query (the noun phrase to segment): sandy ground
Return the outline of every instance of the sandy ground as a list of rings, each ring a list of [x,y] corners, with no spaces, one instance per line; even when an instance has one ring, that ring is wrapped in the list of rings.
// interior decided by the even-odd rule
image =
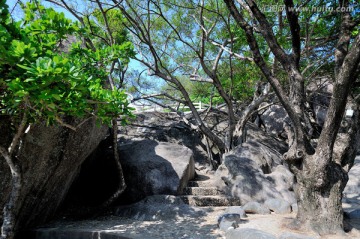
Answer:
[[[205,207],[206,214],[201,217],[193,217],[189,216],[179,217],[174,220],[160,221],[140,221],[110,215],[83,221],[74,221],[62,220],[51,224],[45,227],[58,230],[60,234],[64,231],[73,231],[104,232],[111,233],[134,239],[225,239],[225,232],[218,229],[217,224],[218,217],[223,214],[227,207]],[[302,232],[288,229],[286,225],[295,217],[295,213],[281,215],[273,213],[268,215],[248,214],[247,218],[241,221],[238,228],[253,228],[267,232],[277,237],[286,232],[289,232],[309,236],[315,239],[332,239],[355,238],[360,238],[360,219],[351,221],[353,229],[348,233],[341,235],[330,235],[322,236],[314,234],[310,232]]]
[[[253,228],[267,232],[276,236],[280,236],[283,233],[287,232],[305,235],[315,238],[328,239],[356,238],[360,238],[360,233],[358,229],[360,229],[360,221],[352,220],[353,229],[348,233],[341,235],[325,235],[323,236],[317,235],[311,232],[298,231],[289,229],[286,225],[287,225],[294,219],[296,215],[295,213],[289,214],[280,215],[271,213],[273,214],[267,215],[262,215],[248,214],[248,219],[238,226],[241,228]]]

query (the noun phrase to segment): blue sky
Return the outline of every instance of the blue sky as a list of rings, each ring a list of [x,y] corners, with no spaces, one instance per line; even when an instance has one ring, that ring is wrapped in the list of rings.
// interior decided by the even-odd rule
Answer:
[[[18,4],[17,5],[18,0],[6,0],[7,5],[9,6],[9,10],[11,11],[14,10],[13,16],[18,17],[22,14],[21,8],[20,8]],[[74,17],[67,11],[62,8],[58,7],[56,7],[53,5],[51,5],[51,6],[57,10],[57,11],[64,12],[64,13],[68,19],[69,18],[73,20],[75,20],[75,17]],[[46,6],[50,6],[50,5],[50,4],[45,1],[42,1],[42,5],[43,4]],[[29,2],[26,0],[22,0],[22,2]],[[15,10],[14,8],[15,4],[16,6]]]

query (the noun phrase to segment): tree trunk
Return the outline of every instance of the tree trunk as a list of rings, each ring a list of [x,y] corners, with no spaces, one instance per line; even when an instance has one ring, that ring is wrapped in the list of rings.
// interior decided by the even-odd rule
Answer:
[[[121,163],[120,164],[120,159],[117,146],[118,140],[117,133],[118,129],[117,120],[115,117],[112,121],[112,128],[110,137],[112,138],[113,150],[114,159],[117,167],[118,175],[119,179],[118,184],[119,182],[118,188],[108,200],[101,205],[102,208],[105,208],[109,206],[117,200],[120,195],[124,192],[127,186],[125,180]]]
[[[9,200],[8,201],[4,208],[3,224],[1,228],[1,239],[13,239],[15,235],[15,229],[16,219],[15,208],[18,204],[21,188],[22,183],[21,182],[21,175],[19,174],[13,174],[12,177],[12,189]]]
[[[262,102],[263,103],[270,93],[269,92],[270,85],[266,83],[265,90],[265,91],[262,90],[260,85],[258,83],[254,96],[252,101],[243,111],[240,119],[236,125],[235,130],[233,134],[233,148],[245,142],[246,136],[246,132],[245,128],[246,124],[254,112],[259,106]],[[256,93],[257,92],[261,92],[260,94]]]
[[[0,153],[5,159],[7,163],[10,168],[12,177],[11,184],[11,192],[8,200],[4,207],[3,212],[3,223],[1,229],[1,239],[13,239],[15,235],[16,213],[16,208],[18,205],[21,190],[22,186],[22,178],[20,168],[15,162],[14,158],[11,156],[5,148],[0,146]]]
[[[295,190],[298,201],[298,211],[296,219],[290,226],[298,229],[309,230],[313,230],[321,235],[326,234],[338,234],[344,233],[343,226],[342,193],[348,180],[347,174],[338,163],[330,163],[325,170],[324,182],[322,185],[318,185],[318,177],[315,169],[316,166],[310,164],[310,171],[304,170],[300,171],[296,176],[298,181]],[[310,160],[314,161],[310,155]]]

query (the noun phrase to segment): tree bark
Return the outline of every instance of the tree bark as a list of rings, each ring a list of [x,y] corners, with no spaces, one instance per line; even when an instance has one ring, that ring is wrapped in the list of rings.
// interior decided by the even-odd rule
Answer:
[[[1,239],[13,239],[15,235],[15,228],[16,220],[15,207],[19,205],[18,204],[20,193],[22,186],[21,174],[14,175],[13,173],[12,178],[12,190],[7,204],[5,205],[3,213],[4,214],[3,219],[3,224],[1,230]]]
[[[263,91],[258,95],[257,95],[256,91],[261,91],[260,86],[261,85],[258,85],[253,98],[252,102],[244,109],[240,118],[240,119],[236,125],[233,138],[233,146],[236,147],[237,145],[241,145],[245,140],[245,128],[246,124],[254,112],[259,106],[269,95],[269,90]],[[268,88],[271,86],[268,84],[264,87]]]
[[[123,193],[127,186],[126,184],[124,175],[118,151],[118,146],[117,148],[118,143],[117,130],[118,130],[117,119],[114,118],[112,121],[112,131],[110,137],[112,137],[114,159],[117,167],[119,182],[118,188],[109,199],[102,204],[101,207],[105,208],[109,206],[114,203],[119,196]]]
[[[319,187],[317,180],[317,170],[303,170],[296,175],[297,183],[295,190],[296,196],[297,194],[298,212],[295,221],[290,226],[299,229],[307,230],[310,229],[322,235],[325,234],[338,234],[344,233],[343,226],[342,193],[348,180],[347,173],[343,170],[339,164],[333,162],[326,167],[325,172],[326,183]],[[317,168],[311,156],[305,160],[312,163],[309,163],[309,168]]]
[[[11,183],[12,189],[8,201],[5,206],[3,210],[3,223],[1,229],[1,239],[13,239],[15,235],[16,215],[16,208],[18,205],[21,190],[22,186],[22,177],[20,167],[16,164],[14,160],[8,151],[0,145],[0,153],[5,159],[10,168],[12,177]]]

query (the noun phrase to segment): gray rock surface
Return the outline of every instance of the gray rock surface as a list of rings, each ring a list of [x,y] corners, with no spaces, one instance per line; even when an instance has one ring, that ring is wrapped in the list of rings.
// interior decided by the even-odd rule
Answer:
[[[101,140],[105,137],[108,128],[97,124],[95,119],[85,121],[76,132],[65,127],[55,126],[47,127],[45,123],[32,125],[29,131],[24,138],[21,149],[18,155],[18,159],[21,163],[23,175],[23,187],[21,191],[19,206],[22,209],[17,212],[17,223],[16,227],[24,229],[44,222],[52,216],[64,199],[71,185],[78,173],[82,163],[97,146]],[[0,208],[2,209],[8,195],[5,188],[0,188],[0,192],[6,192],[0,194]],[[67,119],[69,124],[76,125],[81,122],[71,119]],[[0,173],[0,182],[5,182],[7,176]],[[1,169],[0,171],[6,171],[8,169]]]
[[[322,127],[324,123],[326,116],[327,111],[333,90],[333,87],[332,80],[325,78],[320,78],[322,79],[317,79],[310,82],[306,89],[310,92],[309,96],[311,97],[310,103],[311,101],[311,107],[314,113],[314,116],[317,124]]]
[[[274,183],[275,187],[276,190],[281,194],[282,198],[291,204],[296,203],[296,199],[295,195],[294,190],[295,179],[293,174],[292,174],[288,168],[283,165],[277,165],[270,174],[266,175],[267,179],[268,179]]]
[[[327,111],[331,97],[331,94],[326,92],[314,92],[311,97],[312,107],[314,114],[315,120],[316,118],[316,123],[321,126],[324,124],[326,117]]]
[[[217,186],[222,190],[229,193],[231,195],[240,199],[241,203],[243,204],[250,201],[256,201],[263,202],[270,198],[282,198],[281,194],[275,189],[276,185],[271,181],[267,179],[263,172],[259,170],[258,166],[255,162],[248,158],[242,157],[238,155],[232,154],[228,154],[224,156],[223,164],[220,165],[216,172],[215,177],[217,180]]]
[[[246,228],[241,229],[237,228],[238,229],[229,229],[226,233],[226,239],[275,239],[277,238],[273,235],[256,229]]]
[[[267,146],[265,146],[258,142],[253,141],[249,141],[244,143],[243,143],[241,147],[236,147],[231,153],[235,155],[250,159],[256,163],[263,173],[267,174],[271,172],[272,172],[272,168],[273,168],[281,164],[282,164],[282,159],[280,154],[272,152]]]
[[[271,105],[260,117],[264,124],[267,132],[277,137],[279,136],[287,139],[287,135],[284,129],[285,125],[290,125],[290,119],[288,115],[283,107],[278,105]]]
[[[263,148],[262,153],[265,153],[272,158],[272,161],[275,162],[275,165],[282,161],[282,156],[286,151],[287,153],[288,148],[287,144],[272,135],[272,134],[265,132],[257,127],[255,124],[251,123],[247,123],[246,127],[247,131],[246,142],[248,143],[252,143],[254,142],[260,144]]]
[[[307,87],[307,89],[310,99],[310,105],[308,105],[309,110],[313,115],[315,121],[313,125],[315,129],[314,135],[319,135],[321,128],[323,125],[325,120],[333,89],[333,85],[329,79],[320,79],[312,81]],[[291,125],[290,119],[287,113],[284,108],[280,105],[273,105],[263,112],[260,117],[266,129],[266,132],[278,137],[287,138],[285,127]]]
[[[270,214],[270,209],[264,205],[257,202],[251,201],[253,202],[249,202],[244,205],[243,208],[244,209],[246,213],[257,214]]]
[[[240,218],[246,218],[247,216],[245,210],[244,211],[243,207],[239,206],[232,206],[228,207],[225,211],[225,213],[229,213],[229,214],[233,213],[241,215],[240,216]]]
[[[151,140],[144,140],[124,145],[119,146],[119,154],[124,173],[127,188],[123,195],[131,202],[139,201],[147,196],[161,194],[178,195],[182,193],[189,180],[193,178],[195,172],[193,154],[189,148],[180,145],[164,142],[158,142]]]
[[[287,148],[284,143],[275,139],[268,134],[263,132],[252,124],[248,124],[246,142],[231,151],[223,156],[222,164],[220,165],[215,174],[216,187],[232,196],[239,198],[242,204],[251,201],[263,202],[270,198],[275,198],[284,199],[292,203],[296,201],[293,189],[293,185],[294,179],[293,175],[283,164],[282,154],[286,152]]]
[[[178,217],[199,217],[204,215],[206,213],[204,211],[198,208],[192,207],[186,204],[182,201],[180,197],[175,196],[171,195],[155,195],[147,197],[138,203],[125,206],[118,207],[116,210],[115,215],[118,216],[130,218],[136,220],[145,221],[170,220],[175,219]]]
[[[347,217],[350,219],[360,219],[360,209],[357,209],[353,210],[349,212],[346,213]]]
[[[287,201],[280,199],[269,199],[264,202],[264,205],[267,207],[272,211],[278,214],[286,214],[291,213],[291,205]]]
[[[227,231],[230,227],[234,228],[238,228],[239,226],[238,224],[240,223],[241,219],[240,215],[235,213],[228,213],[221,215],[218,219],[218,225],[219,229],[223,231]]]
[[[344,190],[344,192],[345,198],[348,194],[351,198],[351,195],[358,195],[360,191],[360,176],[359,178],[360,172],[360,156],[357,156],[355,159],[354,165],[353,166],[350,170],[348,176],[349,176],[349,180]]]
[[[291,208],[292,212],[297,213],[298,211],[298,207],[297,203],[293,203],[291,206]]]
[[[120,127],[118,136],[120,145],[131,143],[135,141],[141,141],[145,139],[154,140],[158,142],[166,142],[183,145],[189,148],[193,151],[195,160],[203,165],[207,162],[207,155],[205,146],[201,142],[201,135],[197,131],[193,130],[182,121],[179,116],[175,113],[147,112],[135,114],[136,118],[132,119],[128,125]]]

